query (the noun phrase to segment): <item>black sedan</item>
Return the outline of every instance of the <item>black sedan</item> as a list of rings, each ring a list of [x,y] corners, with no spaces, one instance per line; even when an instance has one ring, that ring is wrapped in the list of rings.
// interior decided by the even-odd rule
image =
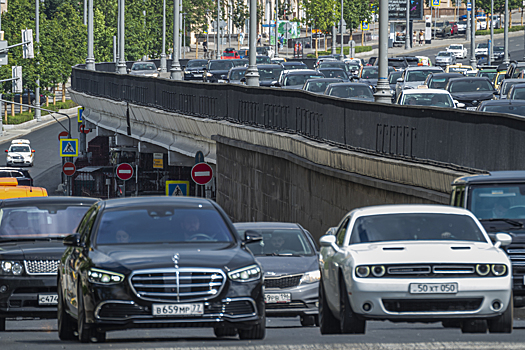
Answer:
[[[4,167],[0,167],[0,177],[13,177],[17,179],[18,183],[18,185],[25,186],[33,186],[33,180],[28,170],[26,169],[20,168]]]
[[[58,333],[61,340],[75,339],[77,332],[80,342],[105,341],[106,331],[135,328],[166,327],[212,327],[217,337],[238,335],[242,339],[262,339],[265,335],[265,313],[262,269],[246,246],[250,242],[260,240],[261,235],[249,231],[241,238],[226,214],[216,203],[206,199],[175,197],[142,197],[107,200],[96,203],[86,214],[75,233],[63,240],[68,247],[60,262],[58,281]]]
[[[464,104],[467,110],[476,110],[476,108],[482,101],[491,100],[496,92],[490,80],[485,77],[464,77],[460,78],[451,78],[448,83],[445,90],[447,90],[452,96],[454,100]]]
[[[482,102],[477,108],[477,111],[485,112],[498,113],[504,113],[525,116],[525,101],[521,100],[515,100],[506,99],[502,100],[491,100]]]
[[[241,235],[250,229],[262,235],[262,241],[251,243],[247,245],[263,268],[264,272],[266,315],[276,317],[293,317],[300,316],[301,326],[312,326],[318,323],[318,291],[320,275],[318,264],[318,254],[316,246],[310,234],[300,225],[293,223],[261,222],[257,223],[235,223],[234,225]]]
[[[184,80],[197,80],[202,81],[203,79],[204,69],[207,65],[208,64],[208,60],[202,59],[191,59],[193,60],[189,60],[183,70],[184,76]]]
[[[214,83],[219,82],[224,82],[223,76],[227,75],[229,70],[234,67],[234,63],[230,60],[222,60],[211,60],[209,61],[204,73],[205,77],[205,81]]]
[[[259,74],[259,85],[268,87],[273,86],[278,82],[283,69],[280,64],[259,64],[257,66]]]
[[[0,210],[2,214],[0,218],[0,331],[5,331],[6,323],[6,318],[26,317],[35,318],[55,318],[57,310],[57,268],[61,257],[65,249],[62,243],[62,239],[73,232],[88,209],[98,199],[79,197],[33,197],[2,200]]]

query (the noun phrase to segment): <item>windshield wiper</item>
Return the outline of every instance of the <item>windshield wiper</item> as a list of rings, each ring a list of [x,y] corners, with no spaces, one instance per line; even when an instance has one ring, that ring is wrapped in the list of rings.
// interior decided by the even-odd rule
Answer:
[[[523,227],[523,223],[520,222],[515,220],[504,218],[492,218],[488,219],[483,219],[479,220],[482,222],[489,221],[489,222],[500,221],[510,224],[517,227]]]

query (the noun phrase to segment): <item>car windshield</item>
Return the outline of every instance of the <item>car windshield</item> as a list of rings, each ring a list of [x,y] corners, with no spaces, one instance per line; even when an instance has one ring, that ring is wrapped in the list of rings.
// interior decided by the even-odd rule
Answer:
[[[256,50],[257,54],[266,55],[268,54],[268,48],[264,47],[256,47]]]
[[[482,111],[486,112],[501,113],[505,113],[514,114],[518,115],[525,116],[525,106],[507,105],[490,105],[482,107]]]
[[[233,67],[233,63],[232,62],[228,60],[223,60],[225,61],[214,61],[209,63],[209,70],[228,70]]]
[[[206,66],[207,62],[206,60],[189,60],[187,64],[187,68],[204,67]]]
[[[34,238],[38,239],[43,238],[63,237],[72,234],[89,208],[89,206],[42,205],[42,206],[13,207],[0,209],[0,239],[25,238]]]
[[[448,94],[444,93],[439,94],[427,93],[422,93],[418,94],[404,94],[401,102],[399,103],[402,105],[418,105],[423,106],[446,107],[454,107],[454,103]]]
[[[360,67],[359,65],[347,64],[348,70],[354,72],[354,71],[358,71]]]
[[[393,72],[395,73],[390,73],[389,78],[389,84],[396,84],[397,80],[397,79],[401,78],[402,74],[402,72]]]
[[[235,57],[235,52],[224,52],[222,56],[227,57]]]
[[[262,81],[275,81],[279,80],[280,75],[283,70],[282,68],[258,68],[259,76],[259,80]]]
[[[142,63],[138,64],[134,63],[131,69],[132,71],[145,70],[156,71],[157,69],[154,63]]]
[[[324,76],[320,74],[319,75],[305,74],[304,75],[298,74],[292,74],[294,75],[289,75],[285,76],[284,82],[283,86],[289,86],[304,85],[305,82],[309,79],[324,78]]]
[[[449,82],[449,92],[454,93],[469,92],[490,91],[494,90],[490,82],[486,80],[462,80],[460,81]]]
[[[477,48],[488,48],[488,44],[486,43],[481,43],[477,45]]]
[[[446,85],[451,77],[440,77],[434,78],[433,76],[430,81],[428,87],[430,88],[439,89],[443,89],[447,86]]]
[[[287,64],[283,66],[286,68],[284,69],[288,70],[305,69],[308,67],[304,64]]]
[[[401,213],[397,214],[387,214],[366,216],[357,218],[353,226],[350,239],[350,244],[374,242],[407,241],[463,241],[486,242],[487,241],[480,228],[472,218],[466,215],[429,213]]]
[[[279,255],[296,256],[313,255],[315,252],[305,235],[298,229],[267,229],[237,228],[237,230],[242,237],[246,230],[255,231],[261,234],[263,238],[262,241],[258,241],[246,245],[255,256],[275,256]]]
[[[247,69],[237,69],[231,71],[230,80],[239,80],[245,76],[246,70]]]
[[[461,50],[463,49],[462,46],[458,45],[451,45],[450,44],[449,49],[454,50]]]
[[[407,64],[405,60],[390,60],[389,58],[388,62],[388,66],[391,66],[397,68],[403,68],[407,67]]]
[[[500,185],[480,185],[472,186],[471,193],[469,200],[468,207],[479,220],[485,219],[501,218],[514,219],[525,219],[525,183],[517,184],[508,183]]]
[[[9,151],[12,152],[30,152],[30,148],[27,146],[11,146]]]
[[[317,79],[315,79],[315,80],[307,82],[305,87],[305,91],[315,92],[322,93],[326,90],[326,87],[330,84],[335,82],[333,81],[317,81]]]
[[[449,57],[452,55],[448,52],[442,51],[440,52],[439,52],[437,56],[440,57]]]
[[[423,70],[419,71],[415,70],[413,71],[407,71],[406,74],[405,81],[408,82],[420,82],[418,81],[424,82],[429,74],[432,73],[437,73],[441,71]]]
[[[240,59],[235,59],[230,62],[233,62],[234,66],[234,67],[245,66],[248,64],[248,60]]]
[[[496,83],[499,84],[505,79],[505,74],[501,74],[501,73],[497,76],[497,80]]]
[[[502,46],[494,46],[493,51],[496,52],[504,52],[504,47]]]
[[[345,63],[339,62],[324,62],[319,65],[319,69],[328,68],[340,68],[346,71],[350,69],[348,67]]]
[[[480,71],[478,75],[480,77],[486,77],[490,79],[491,80],[495,79],[494,78],[497,74],[497,72],[490,72]]]
[[[271,60],[270,57],[266,56],[257,56],[256,59],[256,64],[271,64]]]
[[[373,94],[371,89],[365,85],[335,85],[337,86],[332,86],[328,92],[328,95],[336,97],[345,98],[373,98]]]
[[[363,68],[361,76],[362,79],[378,79],[378,69],[376,68]]]
[[[340,69],[326,70],[328,69],[323,69],[319,71],[326,77],[329,78],[335,78],[348,79],[348,76],[345,71],[344,71]]]
[[[133,244],[158,243],[205,242],[232,242],[233,238],[225,222],[217,211],[205,209],[183,209],[166,206],[152,207],[140,207],[124,208],[116,210],[109,210],[103,213],[99,225],[96,240],[97,244]]]

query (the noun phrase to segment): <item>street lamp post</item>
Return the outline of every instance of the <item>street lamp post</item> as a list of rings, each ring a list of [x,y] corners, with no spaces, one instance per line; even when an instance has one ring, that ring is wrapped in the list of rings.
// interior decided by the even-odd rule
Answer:
[[[405,48],[406,50],[410,49],[410,33],[409,29],[410,15],[410,0],[406,0],[406,17],[405,44]]]
[[[249,65],[247,71],[245,75],[246,79],[247,86],[259,86],[259,75],[258,70],[256,64],[256,51],[257,29],[257,0],[250,0],[249,5],[250,15],[250,19],[249,23],[250,27],[249,36]]]
[[[275,0],[275,24],[274,29],[275,47],[275,52],[274,57],[277,58],[279,57],[278,52],[279,47],[278,42],[278,1],[280,0]]]
[[[470,31],[471,37],[471,51],[470,64],[474,70],[475,68],[476,70],[477,61],[476,63],[475,48],[475,44],[476,22],[476,13],[475,0],[471,0],[471,33]]]
[[[343,5],[344,7],[343,0],[341,0],[341,7],[340,26],[340,37],[341,41],[340,45],[341,49],[341,55],[340,60],[343,61],[344,59],[344,47],[343,40],[344,36],[343,29],[343,14],[344,10]]]
[[[124,0],[119,0],[119,22],[120,26],[119,33],[119,61],[117,67],[119,74],[125,74],[127,73],[125,57],[125,43],[124,39],[125,27],[125,5]],[[92,2],[92,0],[89,1]]]
[[[220,57],[219,53],[220,49],[220,0],[217,0],[217,19],[216,24],[217,36],[216,34],[217,39],[216,54],[216,59],[219,59]]]
[[[35,118],[37,121],[41,121],[41,112],[39,108],[40,106],[40,81],[39,76],[37,76],[35,94],[35,107],[37,107],[35,110]],[[36,39],[36,43],[39,43],[39,4],[40,0],[36,0],[36,5],[35,9],[36,15],[35,22]],[[1,13],[1,9],[0,7],[0,11]],[[62,92],[65,93],[65,91]],[[94,62],[93,65],[94,66]],[[94,71],[94,67],[93,68]]]
[[[161,73],[166,73],[167,71],[167,64],[165,48],[166,46],[166,0],[163,0],[163,14],[162,35],[162,50],[160,64]]]
[[[503,61],[504,65],[509,63],[509,58],[508,54],[509,46],[508,32],[509,24],[509,13],[508,0],[505,0],[505,17],[504,38],[504,57]]]
[[[180,40],[180,11],[179,0],[174,0],[174,9],[173,40],[173,48],[172,63],[170,71],[170,78],[174,80],[182,80],[182,73],[179,60],[180,54],[179,50]]]
[[[387,60],[388,52],[388,0],[380,0],[379,7],[379,41],[378,64],[379,71],[377,87],[374,96],[376,102],[391,103],[390,87],[388,81],[388,58]]]
[[[185,42],[186,35],[186,29],[185,24],[186,14],[188,13],[183,13],[183,57],[185,60],[186,45],[185,47],[186,41]]]
[[[488,64],[491,65],[494,60],[493,50],[494,42],[494,37],[493,39],[494,31],[494,25],[493,21],[494,15],[493,17],[494,9],[494,0],[491,0],[491,10],[490,17],[491,15],[490,22],[490,43],[488,59]]]

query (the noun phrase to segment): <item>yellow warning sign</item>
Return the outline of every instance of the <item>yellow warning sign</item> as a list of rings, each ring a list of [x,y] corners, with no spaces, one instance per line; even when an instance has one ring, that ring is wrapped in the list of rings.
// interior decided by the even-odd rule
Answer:
[[[158,168],[163,169],[163,153],[153,153],[153,168]]]

